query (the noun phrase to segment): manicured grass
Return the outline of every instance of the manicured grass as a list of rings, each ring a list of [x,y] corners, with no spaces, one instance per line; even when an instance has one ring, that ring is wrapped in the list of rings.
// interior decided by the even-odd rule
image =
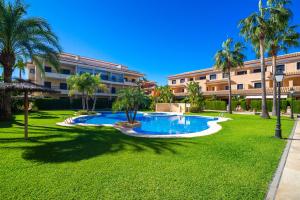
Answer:
[[[29,134],[31,141],[23,141],[23,116],[18,114],[12,123],[0,123],[0,199],[263,199],[277,166],[286,141],[273,138],[275,119],[269,120],[264,120],[256,116],[234,115],[230,116],[233,120],[222,123],[223,129],[214,135],[204,137],[188,139],[146,139],[130,137],[122,134],[112,128],[100,127],[73,127],[69,128],[56,126],[55,123],[62,121],[68,116],[72,115],[73,111],[45,111],[30,114]],[[285,138],[290,134],[293,124],[291,120],[283,118],[283,130]],[[205,115],[217,115],[212,112]]]

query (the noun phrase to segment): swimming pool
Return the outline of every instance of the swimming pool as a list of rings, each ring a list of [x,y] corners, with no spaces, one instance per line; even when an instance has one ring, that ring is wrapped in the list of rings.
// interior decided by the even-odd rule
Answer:
[[[211,134],[212,133],[218,131],[221,127],[216,123],[222,121],[220,118],[209,117],[195,116],[189,116],[176,114],[160,113],[142,113],[138,112],[136,118],[137,121],[141,122],[141,126],[136,128],[130,129],[122,129],[121,131],[124,133],[136,136],[157,137],[172,137],[177,136],[188,137],[192,137]],[[127,121],[126,114],[122,112],[113,113],[111,112],[104,112],[94,116],[89,116],[81,117],[73,119],[73,124],[88,125],[97,125],[112,126],[116,123],[122,121]]]

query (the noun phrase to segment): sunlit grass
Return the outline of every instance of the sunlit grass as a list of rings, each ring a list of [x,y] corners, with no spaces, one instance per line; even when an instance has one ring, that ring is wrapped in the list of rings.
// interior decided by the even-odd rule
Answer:
[[[262,119],[258,116],[233,115],[229,116],[234,120],[222,123],[223,129],[219,132],[210,136],[188,139],[148,139],[129,137],[112,128],[100,127],[74,127],[68,128],[56,126],[55,123],[62,121],[67,117],[72,115],[73,111],[45,111],[30,114],[29,131],[30,141],[23,141],[23,116],[18,114],[12,123],[0,123],[0,199],[263,199],[287,141],[273,138],[275,123],[275,119],[267,120]],[[294,122],[283,117],[283,133],[286,138],[291,131]],[[215,113],[205,113],[205,115],[219,115]]]

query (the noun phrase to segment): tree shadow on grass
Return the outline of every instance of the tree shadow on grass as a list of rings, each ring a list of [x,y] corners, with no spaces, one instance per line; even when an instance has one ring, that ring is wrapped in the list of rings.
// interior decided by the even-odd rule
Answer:
[[[10,149],[20,148],[24,150],[23,155],[24,159],[38,162],[49,163],[53,163],[74,162],[92,158],[106,154],[113,154],[124,151],[128,151],[134,153],[138,153],[150,151],[156,154],[170,153],[175,154],[179,153],[175,150],[179,147],[185,147],[196,143],[187,140],[173,139],[166,139],[168,140],[160,139],[137,138],[124,135],[118,131],[112,128],[102,127],[93,128],[89,127],[31,127],[31,131],[36,128],[40,131],[44,130],[44,134],[50,134],[49,138],[41,137],[33,137],[31,141],[37,144],[33,145],[28,145],[12,147],[6,147]]]

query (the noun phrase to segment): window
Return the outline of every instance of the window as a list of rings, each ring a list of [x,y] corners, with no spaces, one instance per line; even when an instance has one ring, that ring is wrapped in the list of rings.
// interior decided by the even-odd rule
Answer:
[[[199,77],[199,80],[205,80],[206,78],[206,76],[203,76]]]
[[[277,74],[278,72],[283,73],[285,70],[285,65],[278,65],[277,64],[276,69]]]
[[[254,83],[254,88],[262,88],[262,86],[260,82],[256,82],[258,83]]]
[[[260,73],[261,71],[261,69],[259,68],[255,69],[254,68],[253,73]]]
[[[227,73],[223,73],[222,75],[223,79],[230,77],[229,76],[229,74]]]
[[[35,74],[35,69],[31,68],[29,72],[32,74]]]
[[[125,77],[124,80],[126,82],[128,82],[128,78]]]
[[[216,74],[211,74],[210,76],[210,80],[216,80]]]
[[[71,73],[69,69],[61,69],[61,74],[70,75],[70,73]]]
[[[176,80],[172,80],[172,84],[176,84]]]
[[[189,81],[194,81],[194,78],[190,78]]]
[[[114,94],[116,93],[116,88],[114,87],[111,88],[111,93]]]
[[[44,70],[45,68],[45,72],[52,72],[52,68],[48,66],[45,66]]]
[[[298,62],[297,65],[297,70],[300,70],[300,62]]]
[[[185,79],[180,79],[180,83],[184,83],[185,81]]]
[[[136,79],[132,79],[132,82],[135,83],[136,81]]]
[[[242,90],[243,88],[243,84],[237,84],[237,88],[238,90]]]
[[[44,87],[49,88],[51,88],[51,82],[49,82],[45,81],[44,83]]]
[[[237,75],[243,75],[247,74],[247,71],[239,71],[238,70]]]
[[[60,83],[60,89],[63,90],[67,90],[67,84],[65,83]]]
[[[229,90],[229,86],[225,86],[224,88],[225,90]]]

